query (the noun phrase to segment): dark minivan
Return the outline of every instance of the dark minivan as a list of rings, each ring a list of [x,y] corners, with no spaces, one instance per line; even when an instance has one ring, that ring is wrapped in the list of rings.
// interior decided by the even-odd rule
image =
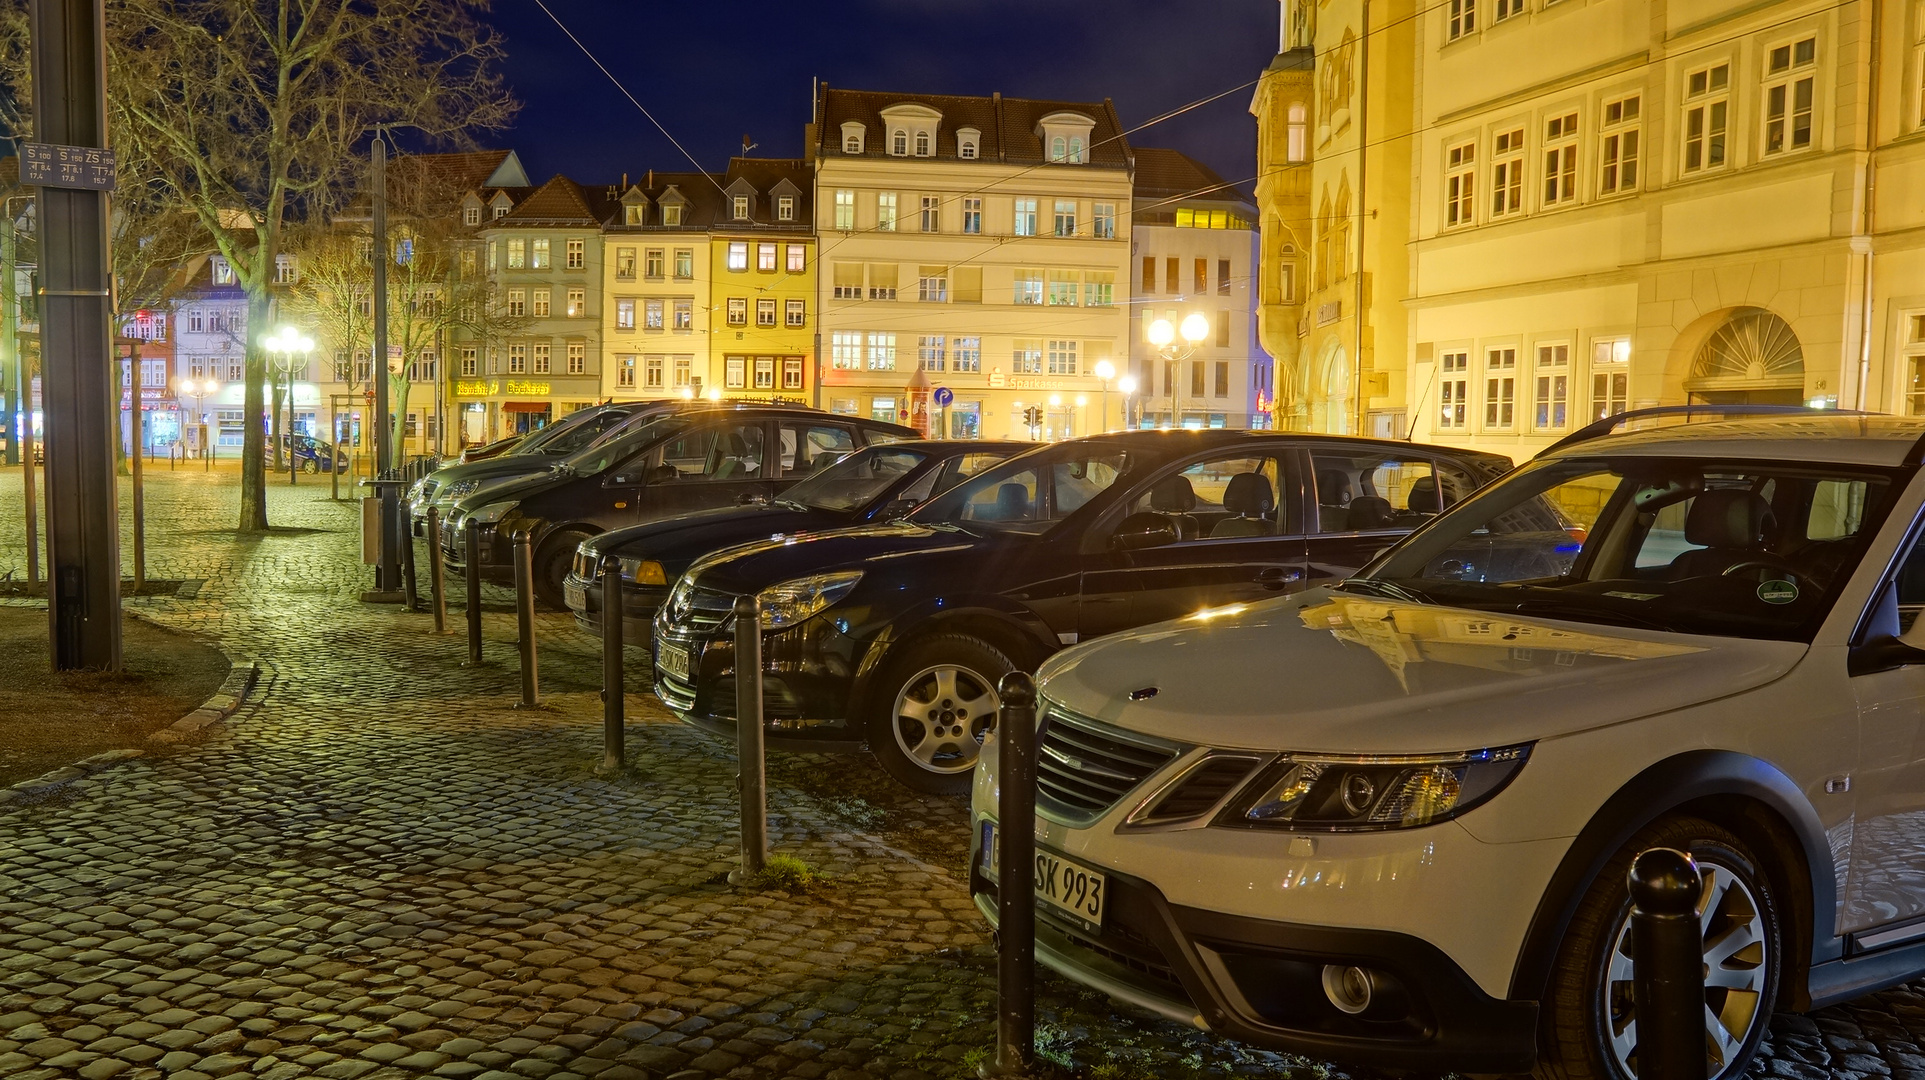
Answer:
[[[731,608],[737,595],[757,595],[763,611],[765,719],[772,747],[852,751],[866,743],[887,771],[910,787],[931,792],[965,791],[983,733],[999,703],[993,687],[1011,669],[1032,670],[1055,649],[1094,636],[1267,599],[1350,575],[1384,547],[1511,467],[1507,458],[1468,450],[1338,436],[1217,430],[1116,433],[1068,441],[1009,460],[928,501],[899,522],[734,547],[690,567],[657,615],[652,649],[657,696],[684,720],[722,734],[735,730]]]
[[[602,612],[600,566],[610,555],[621,561],[625,640],[641,643],[651,629],[653,614],[667,598],[671,584],[696,560],[722,548],[777,535],[791,536],[889,520],[1000,461],[1038,447],[1038,443],[1022,441],[911,441],[868,447],[810,475],[774,500],[709,510],[602,534],[581,543],[564,589],[566,602],[584,628],[598,630]]]
[[[554,609],[564,607],[564,584],[579,542],[601,532],[696,511],[774,497],[812,472],[864,446],[916,437],[912,428],[804,408],[717,405],[668,413],[562,459],[542,473],[487,486],[455,504],[443,536],[443,556],[454,573],[464,569],[464,529],[472,521],[480,542],[479,565],[485,577],[502,582],[512,580],[512,541],[517,534],[531,534],[536,596]]]

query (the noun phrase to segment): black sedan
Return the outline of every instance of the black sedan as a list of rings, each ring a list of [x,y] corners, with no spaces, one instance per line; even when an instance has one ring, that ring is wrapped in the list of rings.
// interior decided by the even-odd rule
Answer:
[[[807,477],[774,500],[701,511],[654,523],[609,531],[580,544],[572,571],[564,586],[565,601],[584,628],[599,629],[601,609],[601,565],[608,556],[620,558],[623,583],[625,640],[644,641],[656,610],[667,598],[670,586],[697,559],[720,549],[755,540],[816,532],[893,519],[978,472],[1016,454],[1038,448],[1036,443],[1016,441],[914,441],[869,447]]]
[[[657,696],[684,720],[720,734],[735,731],[732,606],[738,595],[756,595],[763,611],[765,719],[772,747],[851,751],[866,744],[897,780],[931,793],[965,791],[983,732],[998,705],[994,686],[1011,669],[1032,670],[1056,648],[1097,635],[1273,597],[1347,576],[1396,539],[1510,467],[1508,459],[1473,451],[1335,436],[1219,430],[1117,433],[1064,442],[1012,459],[937,496],[898,522],[742,545],[693,564],[655,617],[653,649]]]
[[[487,486],[454,504],[443,539],[443,558],[454,573],[465,569],[465,530],[472,522],[478,542],[480,572],[493,581],[512,582],[513,541],[520,534],[529,535],[533,548],[534,589],[539,600],[555,609],[565,607],[563,588],[579,542],[604,531],[777,496],[811,473],[864,446],[916,437],[913,429],[852,416],[836,415],[804,408],[716,405],[684,409],[619,433],[558,461],[544,472]]]

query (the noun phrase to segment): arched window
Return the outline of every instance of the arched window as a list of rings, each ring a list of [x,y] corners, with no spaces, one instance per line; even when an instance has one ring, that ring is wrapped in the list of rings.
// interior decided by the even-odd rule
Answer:
[[[1080,136],[1072,136],[1069,141],[1068,161],[1072,163],[1082,163],[1084,159],[1084,139]]]
[[[958,156],[963,159],[976,159],[978,155],[978,144],[974,138],[960,138],[958,145]]]
[[[862,152],[862,141],[860,136],[852,134],[845,138],[845,152],[851,154],[858,154]]]
[[[930,157],[932,150],[931,146],[932,142],[931,135],[927,130],[920,130],[916,133],[915,146],[915,154],[919,157]]]
[[[891,139],[891,153],[895,156],[907,156],[908,152],[907,132],[899,128],[893,131]]]
[[[1301,103],[1293,103],[1288,111],[1286,160],[1295,164],[1307,160],[1307,108]]]
[[[1062,136],[1057,136],[1052,139],[1050,155],[1050,161],[1061,162],[1067,158],[1067,140]]]

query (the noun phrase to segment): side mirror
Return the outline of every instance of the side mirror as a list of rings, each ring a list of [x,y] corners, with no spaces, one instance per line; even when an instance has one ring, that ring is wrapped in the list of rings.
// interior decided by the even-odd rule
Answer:
[[[915,499],[897,499],[885,505],[877,515],[877,521],[892,521],[902,517],[919,504]]]
[[[1133,514],[1123,520],[1110,539],[1110,545],[1117,550],[1133,550],[1163,546],[1176,543],[1179,537],[1175,524],[1162,514],[1147,511]]]
[[[1910,629],[1901,634],[1896,582],[1887,582],[1881,589],[1867,620],[1864,641],[1851,647],[1847,657],[1848,675],[1857,676],[1910,666],[1925,665],[1925,613],[1919,616]]]

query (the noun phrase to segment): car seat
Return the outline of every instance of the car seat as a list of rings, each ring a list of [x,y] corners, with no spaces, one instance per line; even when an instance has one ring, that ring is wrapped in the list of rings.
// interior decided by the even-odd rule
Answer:
[[[1395,520],[1395,514],[1389,501],[1377,496],[1359,496],[1351,501],[1348,508],[1348,526],[1350,531],[1370,531],[1391,528]]]
[[[1168,518],[1176,529],[1178,541],[1195,540],[1200,534],[1200,524],[1192,514],[1196,504],[1196,496],[1189,480],[1180,474],[1167,477],[1152,487],[1149,498],[1150,508]]]
[[[1210,538],[1268,536],[1275,532],[1274,524],[1265,518],[1275,509],[1274,493],[1267,478],[1260,473],[1246,472],[1232,476],[1225,490],[1223,506],[1235,515],[1217,523],[1211,531]]]
[[[1441,497],[1433,478],[1429,478],[1418,484],[1409,491],[1407,502],[1407,511],[1414,514],[1433,515],[1441,511]]]
[[[1756,560],[1779,566],[1784,561],[1765,549],[1766,540],[1776,524],[1769,504],[1762,496],[1744,489],[1715,489],[1702,492],[1695,497],[1687,513],[1684,532],[1686,542],[1698,547],[1676,557],[1670,565],[1668,576],[1673,579],[1716,576],[1741,563]]]
[[[718,463],[711,478],[719,480],[739,478],[741,473],[745,471],[745,459],[748,451],[746,442],[739,433],[729,432],[723,442],[722,458]]]
[[[1349,475],[1341,469],[1321,469],[1316,474],[1320,530],[1324,532],[1341,532],[1350,530],[1348,507],[1351,501],[1351,483]]]
[[[1030,499],[1028,491],[1022,484],[1013,482],[1000,485],[997,491],[996,503],[991,515],[986,520],[1003,521],[1017,521],[1026,519],[1029,515],[1030,507]]]

